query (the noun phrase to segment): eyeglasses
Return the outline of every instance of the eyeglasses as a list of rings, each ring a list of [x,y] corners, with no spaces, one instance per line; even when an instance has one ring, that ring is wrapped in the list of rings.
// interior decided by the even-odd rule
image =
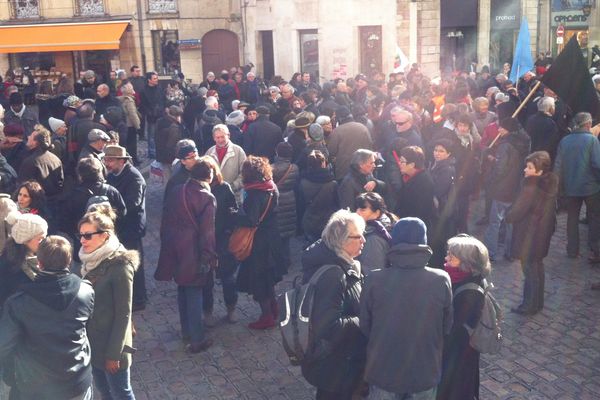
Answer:
[[[93,236],[93,235],[97,234],[106,233],[106,231],[102,230],[99,231],[86,233],[83,233],[77,234],[78,239],[81,240],[82,238],[86,240],[91,240]]]
[[[406,124],[410,122],[411,121],[398,121],[400,122],[396,122],[397,127],[398,126],[401,126]]]

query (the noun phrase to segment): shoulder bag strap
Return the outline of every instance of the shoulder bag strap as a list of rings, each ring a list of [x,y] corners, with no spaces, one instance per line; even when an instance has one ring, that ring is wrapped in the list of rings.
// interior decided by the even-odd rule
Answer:
[[[394,151],[393,149],[392,153],[395,160],[398,166],[398,168],[400,168],[401,162],[399,157],[395,149]]]
[[[260,225],[264,219],[270,207],[272,201],[273,195],[274,194],[270,193],[269,199],[266,207],[264,211],[259,219],[258,224]]]
[[[182,187],[182,195],[184,206],[185,209],[192,223],[196,229],[196,230],[200,230],[191,212],[190,211],[188,206],[186,193],[187,181]]]
[[[276,182],[277,187],[278,186],[283,182],[284,182],[287,177],[291,171],[293,165],[291,162],[287,170],[283,176]]]

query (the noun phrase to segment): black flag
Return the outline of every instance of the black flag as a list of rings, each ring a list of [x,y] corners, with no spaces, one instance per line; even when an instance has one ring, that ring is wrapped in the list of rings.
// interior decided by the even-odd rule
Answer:
[[[542,78],[542,82],[551,89],[562,99],[568,104],[575,113],[584,111],[588,112],[596,119],[600,118],[600,102],[589,73],[587,65],[575,35],[574,34],[563,50],[556,58],[549,69]]]

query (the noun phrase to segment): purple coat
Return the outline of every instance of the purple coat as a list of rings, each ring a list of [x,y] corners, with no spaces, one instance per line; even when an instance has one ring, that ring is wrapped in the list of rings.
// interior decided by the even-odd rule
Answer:
[[[161,281],[174,280],[179,286],[203,286],[206,282],[208,267],[216,266],[215,214],[216,208],[216,201],[209,188],[194,180],[190,179],[185,184],[174,187],[166,196],[161,228],[161,248],[157,268],[155,274],[155,279]],[[187,201],[187,210],[184,201],[184,194]]]

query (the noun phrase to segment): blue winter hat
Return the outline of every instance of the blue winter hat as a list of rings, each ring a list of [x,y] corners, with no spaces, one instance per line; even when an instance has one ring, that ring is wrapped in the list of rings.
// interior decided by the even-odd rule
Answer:
[[[412,217],[407,217],[399,220],[394,226],[391,235],[391,245],[395,245],[401,243],[420,245],[427,245],[427,229],[425,224],[421,219]]]

